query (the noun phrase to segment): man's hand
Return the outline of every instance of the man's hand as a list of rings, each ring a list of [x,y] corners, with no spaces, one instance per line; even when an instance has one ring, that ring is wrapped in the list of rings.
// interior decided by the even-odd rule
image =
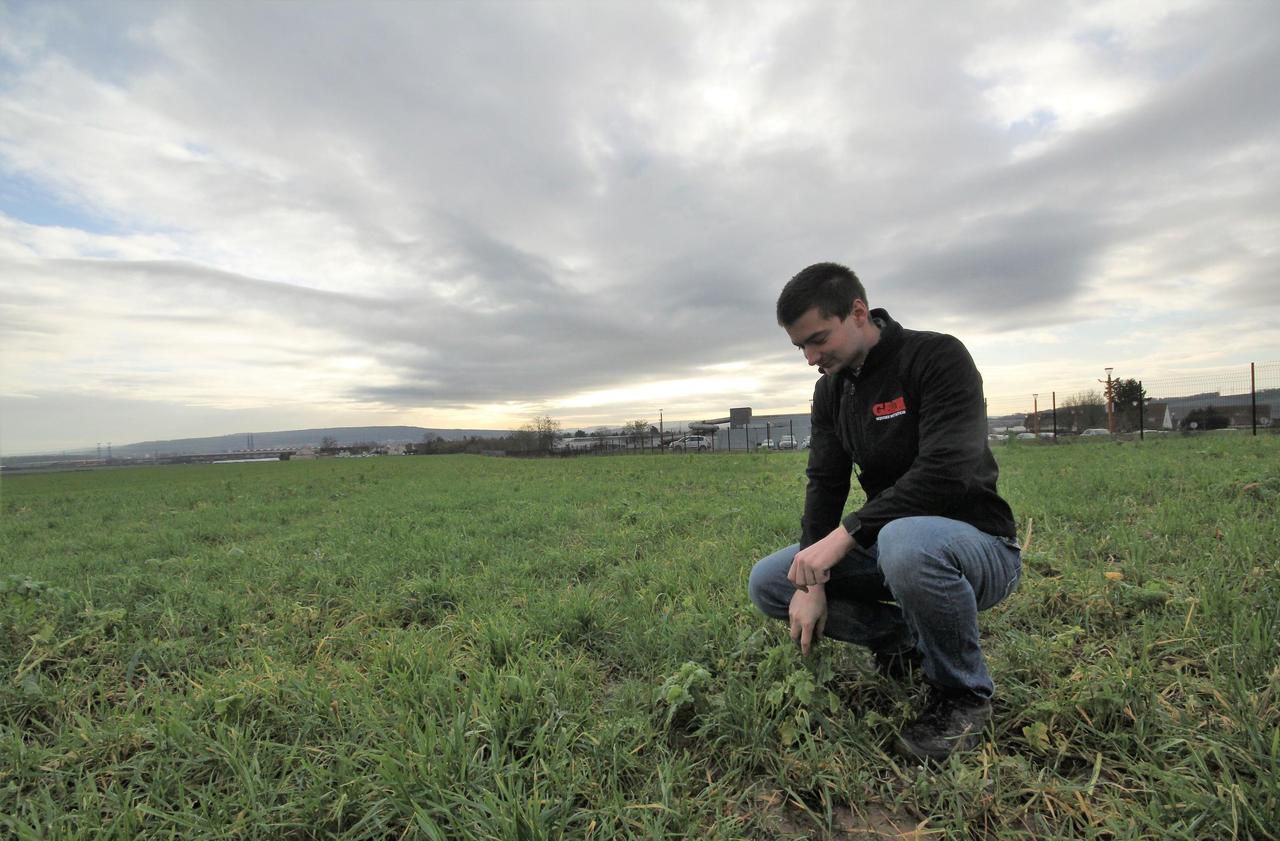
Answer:
[[[787,575],[789,581],[800,591],[807,591],[809,587],[825,583],[830,577],[830,570],[854,547],[855,541],[842,525],[838,525],[834,530],[821,540],[796,553]]]
[[[793,594],[789,607],[790,636],[793,640],[799,643],[802,654],[807,656],[812,646],[818,642],[822,635],[827,614],[827,601],[824,588],[820,586],[815,586],[806,591],[797,590]]]

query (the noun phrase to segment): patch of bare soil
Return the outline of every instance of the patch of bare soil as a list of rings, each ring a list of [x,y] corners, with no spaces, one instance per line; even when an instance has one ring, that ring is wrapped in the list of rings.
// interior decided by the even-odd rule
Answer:
[[[844,806],[834,807],[830,832],[820,826],[821,821],[792,802],[782,805],[783,796],[781,792],[776,792],[758,797],[761,806],[779,810],[778,839],[821,839],[833,841],[923,841],[940,832],[927,828],[927,821],[921,821],[904,809],[895,811],[879,805],[871,805],[854,810]]]
[[[814,828],[812,820],[798,813],[786,817],[784,824],[796,823],[795,831],[807,837],[830,839],[834,841],[883,841],[887,839],[901,839],[905,841],[922,841],[935,833],[927,829],[925,821],[918,821],[905,812],[893,812],[879,805],[862,809],[857,813],[846,807],[836,807],[833,812],[832,830],[829,834]]]

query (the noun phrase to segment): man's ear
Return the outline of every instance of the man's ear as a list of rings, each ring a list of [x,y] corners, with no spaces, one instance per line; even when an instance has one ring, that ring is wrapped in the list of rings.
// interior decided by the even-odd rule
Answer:
[[[852,305],[852,309],[850,313],[854,320],[855,326],[861,326],[866,322],[869,317],[869,309],[865,301],[859,298],[855,298]]]

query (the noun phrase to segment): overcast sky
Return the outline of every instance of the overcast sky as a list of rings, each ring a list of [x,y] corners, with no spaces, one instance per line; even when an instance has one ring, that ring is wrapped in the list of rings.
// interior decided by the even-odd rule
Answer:
[[[839,260],[860,273],[872,301],[909,327],[949,331],[967,342],[994,397],[1085,386],[1113,365],[1118,376],[1157,376],[1280,358],[1280,4],[1273,2],[960,3],[346,2],[0,3],[0,449],[8,453],[223,433],[359,424],[507,428],[545,412],[566,426],[716,417],[741,404],[761,412],[806,409],[815,376],[773,321],[773,304],[784,281],[812,261]]]

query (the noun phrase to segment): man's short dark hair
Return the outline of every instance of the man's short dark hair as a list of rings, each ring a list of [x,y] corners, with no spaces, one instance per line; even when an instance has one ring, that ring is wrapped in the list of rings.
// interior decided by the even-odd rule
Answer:
[[[777,301],[777,320],[780,326],[787,327],[798,320],[813,307],[817,307],[823,317],[844,319],[851,313],[855,299],[867,301],[865,289],[855,273],[844,265],[828,262],[811,265],[799,272],[786,284]]]

